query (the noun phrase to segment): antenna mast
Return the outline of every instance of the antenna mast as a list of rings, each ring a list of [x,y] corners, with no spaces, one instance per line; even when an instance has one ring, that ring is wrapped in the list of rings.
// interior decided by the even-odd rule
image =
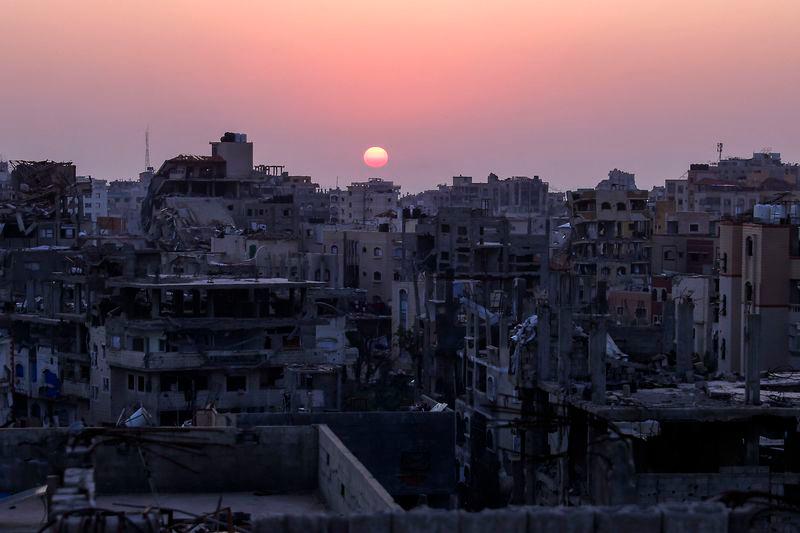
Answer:
[[[721,161],[722,154],[723,148],[723,144],[722,142],[718,142],[717,145],[718,161]]]
[[[147,125],[145,133],[145,169],[148,170],[151,168],[150,157],[149,130],[149,125]]]

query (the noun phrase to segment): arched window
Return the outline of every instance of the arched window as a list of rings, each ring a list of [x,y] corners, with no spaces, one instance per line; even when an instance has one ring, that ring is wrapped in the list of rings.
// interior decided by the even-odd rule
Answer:
[[[611,204],[608,202],[602,202],[601,205],[601,210],[610,210],[611,208]]]
[[[334,255],[337,255],[339,250],[337,245],[331,245],[330,249],[330,253]]]
[[[19,363],[18,362],[15,366],[15,377],[18,378],[24,378],[25,373],[23,365]]]
[[[373,281],[381,281],[382,277],[382,275],[380,271],[374,271],[373,274]]]
[[[379,247],[375,247],[373,250],[373,256],[376,257],[382,257],[383,255],[382,249]]]
[[[617,275],[619,276],[623,276],[627,274],[627,270],[626,269],[624,266],[620,266],[617,270]]]
[[[491,400],[495,400],[496,396],[496,384],[494,376],[487,376],[487,397]]]
[[[754,240],[752,236],[748,236],[746,240],[746,254],[748,257],[752,257],[754,253]]]

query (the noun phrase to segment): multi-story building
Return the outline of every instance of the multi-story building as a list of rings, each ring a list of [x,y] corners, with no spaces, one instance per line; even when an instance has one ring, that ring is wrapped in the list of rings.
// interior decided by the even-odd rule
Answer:
[[[538,177],[514,176],[503,180],[494,174],[490,174],[485,182],[475,182],[471,176],[453,176],[451,185],[441,184],[436,191],[429,191],[403,198],[404,206],[417,207],[427,214],[434,215],[442,208],[452,208],[479,209],[496,216],[505,214],[528,215],[541,215],[547,213],[548,199],[548,184]]]
[[[395,220],[390,231],[400,231],[402,222],[402,212],[400,208],[399,196],[400,186],[380,178],[373,178],[365,182],[353,182],[345,190],[337,189],[330,191],[330,201],[331,223],[340,224],[363,225],[361,226],[375,225],[375,218],[393,213]]]
[[[760,331],[757,337],[760,343],[760,369],[767,370],[790,366],[795,368],[800,362],[800,331],[797,326],[800,321],[800,259],[800,249],[797,226],[789,223],[785,219],[777,221],[752,217],[741,217],[735,220],[721,221],[717,257],[719,268],[719,299],[717,307],[719,322],[712,351],[719,361],[719,368],[725,372],[745,373],[744,361],[751,336],[747,330],[748,314],[760,315]]]
[[[332,274],[338,276],[334,286],[364,289],[367,295],[367,301],[380,314],[388,315],[392,300],[392,282],[404,280],[406,268],[404,262],[408,263],[413,258],[405,255],[403,233],[381,231],[337,229],[323,232],[323,253],[335,257],[336,267]]]
[[[139,174],[138,180],[113,180],[108,183],[108,215],[125,221],[125,232],[131,235],[141,235],[143,231],[142,226],[142,204],[147,194],[149,185],[154,173],[152,167]]]
[[[106,180],[93,179],[90,175],[85,177],[78,177],[78,182],[88,181],[90,187],[83,196],[84,208],[85,215],[96,225],[99,218],[108,216],[109,207],[108,202],[108,184]]]
[[[581,304],[595,300],[598,282],[603,282],[608,286],[618,285],[633,288],[643,288],[649,285],[651,250],[652,218],[647,206],[648,192],[641,190],[605,190],[582,189],[567,193],[572,218],[571,255],[573,274],[577,280],[576,298]]]
[[[655,228],[652,238],[652,255],[651,270],[654,275],[671,272],[677,273],[703,274],[708,275],[712,273],[714,264],[714,252],[716,244],[718,220],[717,215],[701,212],[674,211],[674,205],[668,201],[660,201],[656,203],[654,224]]]

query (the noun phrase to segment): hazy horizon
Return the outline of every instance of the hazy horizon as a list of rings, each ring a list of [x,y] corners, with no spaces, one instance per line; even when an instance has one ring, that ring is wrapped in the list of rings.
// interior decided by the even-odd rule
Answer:
[[[636,173],[638,187],[646,189],[683,174],[690,163],[716,160],[715,143],[725,142],[724,155],[745,157],[768,146],[791,162],[800,160],[800,137],[793,133],[800,116],[795,94],[800,78],[800,3],[774,0],[757,3],[667,1],[563,2],[380,2],[349,1],[294,4],[195,1],[116,3],[93,0],[78,3],[56,0],[7,3],[0,40],[2,115],[0,122],[0,154],[7,159],[55,159],[75,161],[79,173],[101,179],[130,179],[144,168],[144,130],[150,128],[152,166],[180,153],[209,154],[208,143],[228,131],[244,132],[255,145],[255,163],[284,164],[292,174],[310,175],[325,188],[378,175],[401,184],[404,192],[418,192],[463,173],[483,182],[488,174],[539,176],[557,190],[596,185],[613,167]],[[373,144],[387,148],[390,164],[376,172],[362,163],[362,152]]]

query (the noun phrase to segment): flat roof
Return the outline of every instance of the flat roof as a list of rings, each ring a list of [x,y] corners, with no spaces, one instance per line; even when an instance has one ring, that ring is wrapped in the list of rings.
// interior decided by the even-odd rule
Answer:
[[[158,280],[154,275],[147,278],[139,278],[127,280],[109,280],[107,284],[113,287],[152,288],[168,288],[181,289],[204,288],[221,288],[225,289],[270,287],[307,288],[324,286],[323,282],[305,281],[291,281],[285,278],[243,278],[198,276],[189,278],[169,278],[161,276]]]

